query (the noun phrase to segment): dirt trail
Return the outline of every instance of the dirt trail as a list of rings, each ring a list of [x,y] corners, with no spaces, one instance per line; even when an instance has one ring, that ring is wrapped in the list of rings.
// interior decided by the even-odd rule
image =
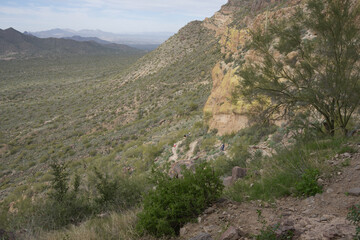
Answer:
[[[296,235],[294,239],[318,240],[343,239],[352,239],[355,232],[355,228],[346,218],[349,208],[355,204],[360,204],[360,196],[352,196],[348,194],[349,190],[360,187],[360,153],[351,154],[347,153],[339,156],[335,159],[330,160],[328,164],[338,165],[340,168],[333,178],[327,182],[323,181],[324,192],[313,197],[306,198],[306,199],[290,197],[278,200],[273,204],[256,201],[245,203],[239,203],[228,201],[219,202],[210,207],[199,218],[200,222],[187,224],[181,231],[181,239],[188,239],[205,232],[210,234],[214,240],[219,239],[222,233],[232,225],[243,233],[241,239],[251,239],[250,235],[258,234],[262,226],[258,221],[257,214],[257,210],[261,210],[262,214],[269,225],[274,225],[281,222],[280,228],[292,228],[296,230]],[[350,162],[349,166],[342,168],[340,166],[345,162]]]
[[[180,141],[174,144],[174,146],[172,147],[172,151],[173,155],[169,158],[170,163],[172,161],[177,162],[178,160],[178,155],[177,151],[179,146],[182,142],[183,140]]]
[[[186,154],[185,159],[191,159],[194,155],[194,151],[196,146],[198,142],[198,140],[197,140],[193,142],[189,145],[189,150]]]

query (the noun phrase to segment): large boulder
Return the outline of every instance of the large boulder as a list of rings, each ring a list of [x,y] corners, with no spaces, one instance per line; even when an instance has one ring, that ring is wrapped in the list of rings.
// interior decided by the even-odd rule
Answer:
[[[239,179],[241,179],[245,177],[247,173],[247,169],[236,166],[232,170],[232,175],[231,177],[227,177],[223,179],[223,183],[226,187],[230,186],[234,183]]]
[[[232,178],[233,182],[237,181],[237,180],[245,177],[247,172],[248,171],[244,168],[242,168],[237,166],[232,169]]]
[[[220,240],[236,240],[240,239],[243,234],[242,234],[240,230],[232,226],[230,227],[221,235]]]
[[[213,239],[210,234],[206,233],[201,233],[196,236],[189,239],[190,240],[213,240]]]

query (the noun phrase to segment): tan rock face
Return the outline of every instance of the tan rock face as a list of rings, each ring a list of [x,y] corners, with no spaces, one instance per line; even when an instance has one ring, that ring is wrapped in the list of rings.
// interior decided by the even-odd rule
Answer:
[[[236,70],[231,67],[218,63],[214,68],[212,72],[213,84],[213,89],[210,96],[207,101],[204,108],[205,116],[209,118],[209,125],[211,129],[215,128],[218,129],[218,134],[222,135],[237,131],[247,126],[248,122],[246,116],[243,115],[241,111],[242,107],[242,103],[234,104],[231,102],[231,98],[232,92],[238,83],[239,79],[235,74]]]
[[[242,101],[232,102],[232,94],[241,79],[235,72],[242,66],[238,64],[241,59],[246,60],[257,58],[253,52],[246,49],[246,43],[251,39],[250,32],[258,27],[264,27],[266,22],[272,22],[274,19],[285,18],[293,13],[294,5],[298,4],[300,0],[295,0],[289,1],[282,7],[275,10],[271,7],[276,5],[281,0],[257,0],[253,1],[247,0],[230,0],[212,17],[207,19],[203,22],[203,26],[214,31],[216,36],[219,37],[219,42],[224,59],[217,64],[212,70],[213,88],[204,108],[204,115],[211,129],[218,128],[218,134],[222,135],[237,131],[250,125],[246,116],[254,106],[246,104]],[[296,58],[295,54],[287,57],[291,58]],[[269,9],[264,11],[265,7]]]

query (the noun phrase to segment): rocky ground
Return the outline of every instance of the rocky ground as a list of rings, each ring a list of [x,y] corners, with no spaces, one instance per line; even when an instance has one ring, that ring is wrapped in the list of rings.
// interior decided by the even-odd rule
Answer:
[[[221,200],[209,208],[198,218],[198,222],[188,224],[181,229],[181,239],[202,240],[219,239],[223,240],[250,239],[255,235],[259,233],[263,226],[258,217],[259,209],[267,225],[274,225],[279,224],[278,233],[288,230],[295,230],[295,235],[293,239],[307,239],[311,240],[324,239],[328,240],[333,239],[353,239],[355,232],[355,227],[346,218],[350,207],[360,203],[360,153],[343,153],[328,161],[330,164],[339,166],[338,170],[331,179],[327,180],[319,179],[318,181],[324,188],[324,192],[308,198],[299,198],[291,197],[280,199],[273,203],[266,203],[258,201],[239,203],[226,200]]]

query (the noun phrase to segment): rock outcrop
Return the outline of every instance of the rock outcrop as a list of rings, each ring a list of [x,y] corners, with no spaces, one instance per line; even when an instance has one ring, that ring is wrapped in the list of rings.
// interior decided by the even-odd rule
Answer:
[[[272,0],[258,0],[254,1],[246,0],[230,0],[212,17],[207,19],[203,22],[203,26],[214,31],[219,40],[221,47],[221,51],[223,58],[213,69],[212,73],[213,83],[213,89],[204,108],[204,113],[209,125],[211,129],[218,129],[218,135],[230,134],[248,126],[249,126],[247,114],[258,106],[250,105],[241,99],[233,100],[233,93],[240,80],[237,72],[241,66],[241,62],[254,57],[252,52],[247,50],[246,43],[251,39],[250,32],[256,28],[277,19],[286,17],[293,12],[294,7],[301,1],[297,0],[290,1]]]

